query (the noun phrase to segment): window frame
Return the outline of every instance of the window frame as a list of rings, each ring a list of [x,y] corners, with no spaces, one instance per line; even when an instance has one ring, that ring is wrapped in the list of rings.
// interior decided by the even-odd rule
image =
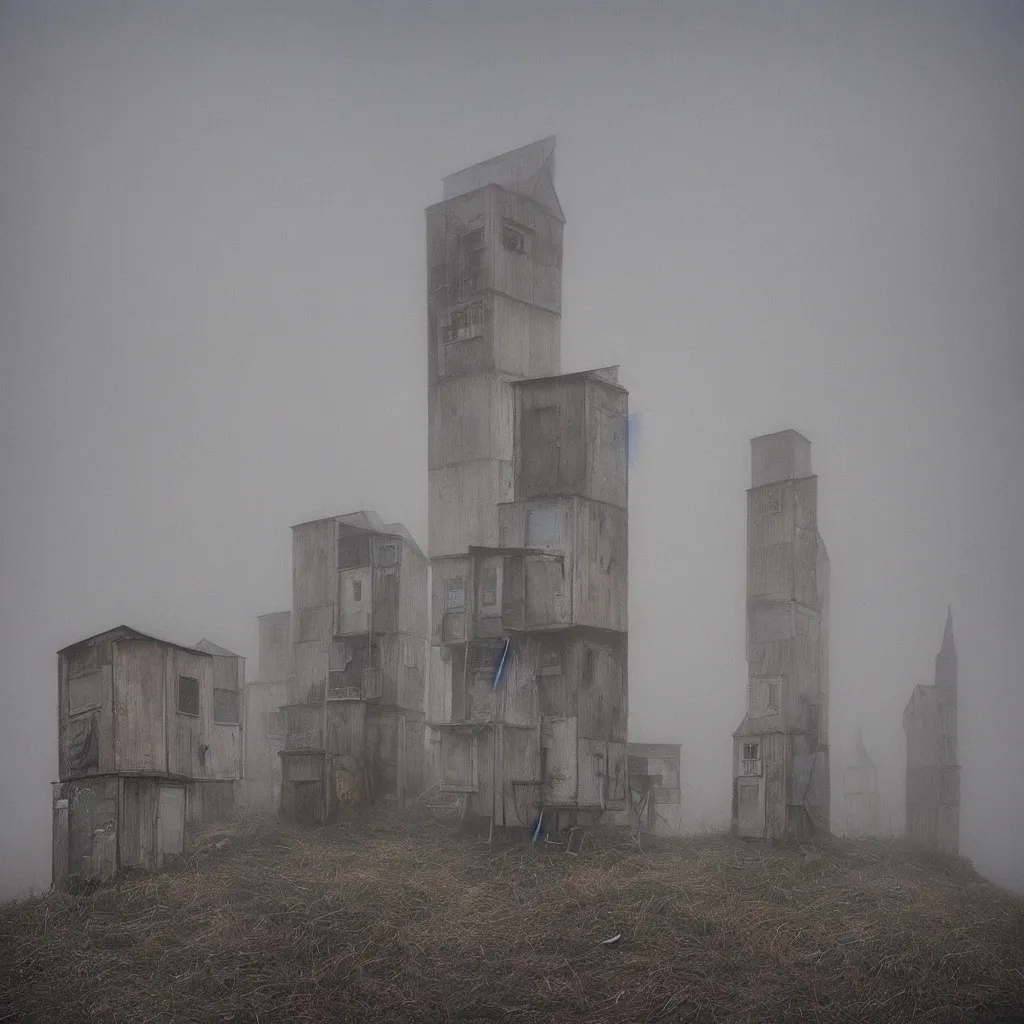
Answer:
[[[237,727],[241,725],[241,697],[240,692],[236,689],[221,687],[214,687],[213,692],[213,721],[215,725],[220,725],[232,727]],[[226,693],[234,695],[235,705],[235,712],[234,719],[230,721],[226,721],[218,718],[217,705],[217,693]]]
[[[188,717],[201,718],[201,689],[199,679],[196,677],[178,675],[176,681],[176,713]],[[195,699],[196,711],[183,710],[182,705],[182,683],[185,682],[195,684]]]

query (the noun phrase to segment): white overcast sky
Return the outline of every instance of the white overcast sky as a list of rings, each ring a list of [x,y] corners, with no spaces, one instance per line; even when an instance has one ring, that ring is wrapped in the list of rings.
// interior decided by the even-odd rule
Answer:
[[[682,743],[686,823],[720,825],[728,819],[731,738],[744,709],[744,544],[750,437],[791,426],[808,436],[820,482],[820,526],[832,559],[832,754],[835,794],[857,722],[880,765],[887,819],[902,827],[903,708],[915,682],[930,682],[948,603],[952,603],[961,665],[962,850],[993,878],[1024,888],[1024,403],[1022,138],[1024,14],[1019,3],[887,2],[453,3],[61,2],[0,0],[0,819],[0,896],[49,884],[50,782],[56,771],[56,649],[122,622],[187,643],[206,636],[255,660],[256,615],[290,606],[290,525],[316,516],[372,507],[426,542],[425,207],[439,199],[443,174],[550,134],[557,134],[557,186],[566,214],[562,369],[617,364],[642,428],[630,489],[630,736]]]

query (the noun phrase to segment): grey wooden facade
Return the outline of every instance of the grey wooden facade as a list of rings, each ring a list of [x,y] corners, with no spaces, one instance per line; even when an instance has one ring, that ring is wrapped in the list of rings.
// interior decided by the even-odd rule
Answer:
[[[563,213],[554,190],[554,139],[547,139],[445,178],[444,201],[427,210],[428,290],[428,375],[431,593],[428,757],[436,808],[445,805],[503,826],[531,826],[541,810],[594,817],[626,806],[627,666],[627,396],[613,368],[559,376]]]
[[[428,562],[402,524],[384,524],[375,513],[364,511],[293,526],[293,606],[291,614],[292,658],[283,717],[281,808],[289,817],[318,821],[331,817],[341,804],[386,799],[403,805],[419,794],[423,775],[424,731],[424,693],[427,664]]]
[[[58,653],[58,735],[59,781],[53,785],[53,883],[60,888],[72,878],[104,878],[122,867],[159,868],[169,856],[184,852],[197,826],[229,815],[236,809],[242,757],[241,694],[244,681],[244,659],[204,640],[193,649],[155,638],[123,625],[65,648]]]
[[[947,616],[942,644],[935,663],[935,681],[933,686],[916,685],[903,715],[903,724],[906,737],[906,836],[912,843],[931,850],[953,856],[959,855],[960,781],[957,729],[958,693],[958,658],[954,641],[951,608]]]
[[[284,728],[281,706],[288,703],[288,680],[291,669],[290,611],[284,611],[258,616],[258,670],[256,679],[246,681],[243,700],[244,742],[242,801],[247,810],[270,809],[280,806],[281,790],[281,760],[279,753],[283,746]]]
[[[796,431],[789,430],[752,439],[752,485],[747,494],[747,712],[733,739],[733,830],[743,837],[778,839],[830,831],[830,791],[828,729],[828,688],[829,561],[817,527],[817,477],[811,474],[810,442]]]

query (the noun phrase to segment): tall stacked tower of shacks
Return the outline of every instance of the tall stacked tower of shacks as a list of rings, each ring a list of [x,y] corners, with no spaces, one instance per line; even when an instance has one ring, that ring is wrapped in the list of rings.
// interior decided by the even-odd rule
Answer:
[[[429,455],[429,552],[432,578],[431,659],[427,712],[434,803],[505,826],[530,826],[539,815],[591,818],[623,808],[626,795],[627,396],[613,368],[559,376],[563,215],[554,187],[554,138],[549,138],[446,177],[443,201],[427,210]]]
[[[384,524],[375,513],[365,511],[309,522],[293,527],[293,605],[290,618],[292,655],[284,717],[281,790],[281,810],[300,821],[321,821],[331,817],[340,806],[371,801],[411,802],[421,791],[423,751],[423,709],[427,646],[427,561],[401,523]]]
[[[752,485],[747,494],[747,714],[734,736],[733,830],[742,836],[775,839],[827,832],[830,825],[830,791],[828,733],[828,630],[829,560],[817,527],[817,477],[811,473],[810,442],[794,430],[788,430],[752,439]]]
[[[933,686],[916,685],[904,713],[903,722],[907,744],[906,771],[906,835],[911,841],[928,849],[956,856],[959,852],[960,771],[957,746],[958,658],[954,642],[952,614],[948,609],[942,645],[935,661],[935,682]]]

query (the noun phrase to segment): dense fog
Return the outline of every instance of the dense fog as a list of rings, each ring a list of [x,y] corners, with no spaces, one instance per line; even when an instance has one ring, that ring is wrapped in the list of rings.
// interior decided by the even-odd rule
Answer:
[[[556,184],[565,213],[562,371],[617,364],[639,424],[630,483],[630,739],[682,743],[684,822],[692,830],[728,825],[733,731],[744,714],[745,523],[751,437],[791,427],[811,439],[822,532],[831,560],[831,745],[834,825],[842,826],[841,771],[858,725],[879,769],[883,826],[898,835],[903,826],[903,709],[916,682],[930,683],[950,603],[960,659],[961,850],[990,878],[1024,892],[1024,743],[1024,368],[1021,201],[1024,15],[1016,4],[494,3],[0,3],[0,700],[0,898],[49,885],[51,791],[56,772],[56,650],[121,622],[185,644],[205,637],[247,656],[255,674],[256,615],[290,606],[292,523],[368,507],[404,524],[427,549],[425,206],[440,200],[442,175],[550,134],[558,135]]]

